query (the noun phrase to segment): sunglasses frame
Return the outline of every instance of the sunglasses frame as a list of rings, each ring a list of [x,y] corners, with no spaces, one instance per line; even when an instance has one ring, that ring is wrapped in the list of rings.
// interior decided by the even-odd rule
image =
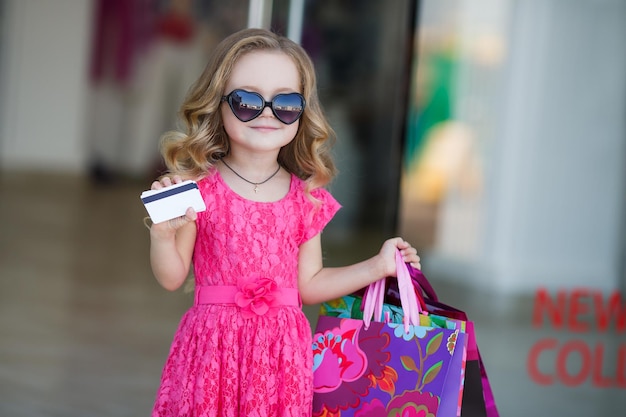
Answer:
[[[273,97],[271,101],[265,101],[264,97],[259,93],[242,89],[235,89],[228,94],[221,97],[221,101],[228,103],[231,110],[237,119],[243,122],[248,122],[255,119],[261,115],[266,107],[270,108],[274,116],[282,123],[286,125],[289,125],[294,123],[300,119],[306,106],[306,102],[302,94],[294,92],[295,93],[281,93]],[[233,101],[233,95],[239,91],[256,96],[261,99],[262,105],[260,109],[256,115],[249,119],[242,119],[237,113],[234,108]],[[282,96],[286,96],[288,95],[295,95],[299,96],[302,102],[302,109],[294,120],[288,123],[283,120],[277,113],[274,107],[274,103],[277,97]]]

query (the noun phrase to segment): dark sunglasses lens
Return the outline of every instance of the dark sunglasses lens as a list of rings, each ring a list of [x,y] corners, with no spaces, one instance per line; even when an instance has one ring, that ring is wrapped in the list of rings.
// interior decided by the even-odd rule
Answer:
[[[286,124],[294,123],[302,115],[304,108],[304,101],[301,95],[296,93],[292,93],[288,94],[280,94],[273,98],[273,111],[277,118]]]
[[[233,112],[238,119],[244,122],[250,121],[259,115],[263,110],[264,103],[262,98],[256,94],[240,90],[234,90],[229,97],[229,103]]]

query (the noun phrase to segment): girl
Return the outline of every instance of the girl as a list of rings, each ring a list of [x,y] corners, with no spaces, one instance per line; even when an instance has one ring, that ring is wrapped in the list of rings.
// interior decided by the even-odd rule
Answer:
[[[171,174],[152,184],[154,190],[189,178],[197,181],[208,210],[197,214],[190,207],[185,216],[151,226],[151,265],[157,281],[168,290],[177,290],[186,279],[193,259],[195,282],[195,304],[183,315],[164,368],[152,416],[311,416],[312,380],[311,327],[301,309],[301,303],[313,304],[346,295],[384,277],[395,275],[395,251],[400,249],[405,261],[419,268],[417,251],[401,238],[387,239],[376,256],[357,264],[340,268],[323,267],[320,233],[341,206],[323,187],[332,179],[335,171],[328,146],[333,134],[320,109],[313,65],[303,48],[291,41],[266,30],[248,29],[231,35],[219,44],[200,79],[194,84],[180,111],[186,132],[165,135],[162,153]]]

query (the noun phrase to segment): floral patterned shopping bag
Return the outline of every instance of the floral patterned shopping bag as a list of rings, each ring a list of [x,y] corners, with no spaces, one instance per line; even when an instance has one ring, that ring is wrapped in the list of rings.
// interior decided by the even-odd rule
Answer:
[[[466,334],[456,330],[422,326],[411,326],[407,334],[402,324],[374,322],[366,330],[362,320],[346,319],[323,316],[318,321],[313,345],[314,367],[314,416],[425,416],[432,417],[444,415],[438,412],[446,384],[456,385],[455,397],[444,399],[454,404],[452,417],[457,415],[458,394],[464,366],[463,359],[466,341]]]
[[[336,317],[325,315],[319,317],[313,341],[314,385],[313,416],[339,417],[352,416],[403,416],[454,417],[459,414],[459,402],[462,392],[467,340],[460,321],[441,319],[438,327],[433,325],[433,321],[423,314],[416,314],[417,303],[415,298],[405,300],[411,291],[407,292],[400,311],[394,316],[383,308],[384,281],[377,283],[376,290],[368,291],[370,299],[375,298],[374,308],[371,304],[364,308],[350,309],[357,318]],[[378,321],[370,321],[372,309],[376,310],[374,316]],[[400,256],[398,265],[400,269],[404,267]],[[398,281],[403,276],[408,276],[398,273]]]

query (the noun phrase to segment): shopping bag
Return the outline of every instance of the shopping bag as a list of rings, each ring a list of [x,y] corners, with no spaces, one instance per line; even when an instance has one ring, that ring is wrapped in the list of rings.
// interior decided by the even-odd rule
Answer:
[[[467,341],[467,336],[461,328],[445,328],[421,325],[420,321],[423,314],[406,265],[398,252],[397,258],[399,291],[401,312],[393,322],[390,314],[386,314],[384,307],[385,279],[368,286],[366,298],[354,312],[357,318],[320,315],[313,340],[314,380],[313,415],[341,417],[350,416],[381,416],[428,415],[440,417],[453,417],[458,415],[459,400],[462,390]]]
[[[363,309],[364,297],[368,291],[357,291],[356,293],[347,295],[321,304],[319,315],[343,318],[363,319]],[[401,307],[397,283],[388,277],[388,285],[383,305],[382,314],[386,322],[402,323],[404,315]],[[466,321],[433,314],[419,314],[419,322],[421,326],[451,329],[458,329],[462,332],[466,333]],[[463,391],[463,375],[456,386],[449,384],[445,388],[450,392],[443,396],[449,398],[454,397],[452,393],[458,390],[459,394],[457,402],[450,400],[440,403],[439,411],[440,415],[453,415],[460,416],[461,403]],[[464,367],[466,356],[457,355],[455,359]],[[424,301],[418,296],[421,305],[426,306]]]
[[[466,323],[466,332],[468,337],[467,346],[467,356],[461,413],[461,417],[499,417],[499,414],[486,370],[478,346],[474,329],[474,322],[470,321],[465,312],[441,302],[432,286],[423,273],[409,265],[408,269],[416,288],[420,290],[428,312],[435,315],[449,317]],[[399,290],[390,285],[388,297],[399,300]]]

